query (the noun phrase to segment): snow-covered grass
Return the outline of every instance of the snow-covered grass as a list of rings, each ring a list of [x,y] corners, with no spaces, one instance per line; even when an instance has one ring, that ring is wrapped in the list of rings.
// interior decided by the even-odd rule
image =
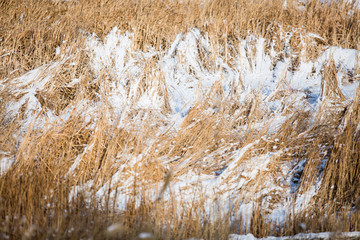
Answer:
[[[251,233],[258,237],[271,235],[286,236],[302,232],[337,231],[359,231],[360,192],[357,187],[360,183],[360,126],[360,93],[359,10],[347,2],[331,5],[317,1],[202,1],[28,1],[23,7],[12,1],[1,2],[0,54],[0,128],[3,136],[0,140],[0,225],[1,238],[82,237],[107,238],[152,238],[181,239],[195,237],[214,239],[228,239],[230,233]],[[233,239],[245,237],[232,235]]]

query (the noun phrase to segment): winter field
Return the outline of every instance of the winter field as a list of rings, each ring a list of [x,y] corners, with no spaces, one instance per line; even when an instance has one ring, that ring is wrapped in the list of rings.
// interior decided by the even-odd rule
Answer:
[[[62,0],[0,0],[0,239],[320,239],[360,239],[360,5],[358,1],[280,0]]]

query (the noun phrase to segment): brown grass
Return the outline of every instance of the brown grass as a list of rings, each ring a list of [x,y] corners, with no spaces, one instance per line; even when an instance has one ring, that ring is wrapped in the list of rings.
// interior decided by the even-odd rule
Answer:
[[[359,107],[360,89],[352,102],[346,102],[339,88],[334,61],[330,61],[323,72],[322,95],[323,102],[316,117],[290,103],[280,114],[288,116],[276,133],[269,133],[270,126],[257,124],[269,121],[275,115],[263,105],[260,93],[253,92],[241,106],[238,102],[236,90],[225,102],[221,82],[214,84],[209,94],[190,110],[177,132],[166,117],[170,110],[168,95],[163,76],[158,72],[156,56],[144,63],[141,85],[135,99],[155,85],[158,92],[165,99],[161,110],[133,110],[125,117],[126,127],[119,127],[115,114],[103,104],[104,108],[91,119],[86,119],[81,113],[81,101],[86,100],[98,103],[106,98],[107,86],[114,76],[106,73],[96,76],[91,69],[84,42],[89,34],[94,33],[102,40],[115,25],[123,32],[129,31],[134,34],[132,50],[167,49],[178,34],[196,28],[209,35],[211,54],[199,49],[201,61],[211,71],[217,70],[213,61],[219,54],[231,66],[241,40],[252,34],[275,41],[274,49],[280,52],[286,47],[282,37],[283,32],[292,32],[289,43],[294,56],[291,68],[295,71],[301,58],[314,59],[328,45],[359,49],[360,35],[360,12],[347,3],[325,4],[315,0],[299,7],[295,1],[289,1],[286,8],[283,1],[243,0],[184,1],[120,0],[75,1],[47,0],[0,0],[0,133],[0,157],[14,158],[15,162],[7,172],[0,176],[0,238],[23,239],[78,239],[82,238],[109,239],[135,239],[142,232],[150,232],[154,239],[182,239],[194,237],[209,239],[227,239],[229,233],[245,233],[249,231],[258,236],[294,234],[305,231],[359,231],[360,192],[358,187],[360,183]],[[235,210],[220,215],[218,206],[205,210],[206,196],[194,196],[193,202],[183,201],[172,193],[171,185],[189,170],[202,174],[212,174],[234,160],[233,152],[251,143],[255,144],[238,160],[237,165],[246,164],[256,156],[278,151],[273,157],[273,164],[259,174],[261,180],[280,179],[282,165],[293,167],[302,160],[307,159],[304,170],[298,173],[301,180],[294,194],[294,198],[308,190],[322,177],[321,187],[310,208],[300,213],[291,212],[285,225],[280,226],[267,220],[262,200],[266,196],[254,194],[262,187],[258,182],[250,182],[254,195],[246,199],[255,203],[249,230],[243,228],[243,223],[250,220],[235,214],[243,194],[239,189],[239,197],[232,206]],[[35,95],[43,109],[27,127],[22,125],[27,113],[23,107],[15,117],[9,117],[5,107],[22,97],[13,93],[12,80],[30,70],[63,59],[54,53],[57,47],[70,57],[54,70],[46,69],[44,75],[52,75],[51,80]],[[45,115],[47,108],[59,116],[70,106],[74,106],[67,119],[38,127],[35,123]],[[116,211],[117,189],[125,186],[130,193],[125,210]],[[270,101],[282,99],[295,92],[282,80]],[[74,194],[74,187],[85,184],[93,179],[93,185]],[[272,193],[273,204],[282,202],[281,192]],[[146,191],[158,185],[157,201]],[[300,39],[308,33],[317,33],[320,37]],[[98,190],[105,190],[101,199],[94,197]],[[161,197],[167,189],[171,198],[165,200]],[[121,176],[113,183],[113,175],[120,170]],[[135,156],[139,160],[133,165],[127,165]],[[245,89],[240,78],[238,91]],[[74,78],[80,79],[76,85],[70,84]],[[240,175],[230,178],[229,182],[238,180]],[[287,56],[279,54],[275,60],[280,60]],[[305,49],[305,56],[300,56],[301,49]],[[133,182],[130,187],[126,183],[129,179]],[[327,166],[321,166],[325,158]],[[309,227],[301,228],[303,222]]]
[[[112,28],[116,26],[123,31],[129,30],[135,34],[135,49],[145,49],[150,46],[157,48],[166,48],[178,33],[184,33],[190,28],[197,28],[204,32],[208,32],[211,40],[215,46],[225,46],[225,56],[229,53],[228,44],[236,46],[236,42],[244,38],[250,33],[256,33],[267,38],[277,38],[281,32],[302,28],[304,32],[310,32],[315,33],[324,38],[326,44],[335,45],[347,48],[358,48],[360,32],[359,25],[359,12],[355,10],[348,14],[352,7],[348,4],[341,3],[328,6],[317,1],[310,1],[301,11],[299,7],[294,7],[296,1],[288,1],[288,6],[284,9],[282,0],[272,1],[235,1],[225,0],[206,1],[203,5],[201,0],[181,1],[82,1],[57,1],[43,0],[39,1],[29,0],[20,2],[15,0],[1,1],[0,24],[0,45],[2,49],[0,64],[0,78],[15,76],[48,62],[52,60],[55,54],[54,49],[59,46],[66,48],[76,42],[82,42],[84,32],[95,33],[100,37],[105,36]],[[296,37],[291,42],[294,49],[299,48]],[[281,41],[278,41],[279,46],[281,49]],[[220,49],[214,49],[214,54]],[[312,52],[317,49],[310,49]]]

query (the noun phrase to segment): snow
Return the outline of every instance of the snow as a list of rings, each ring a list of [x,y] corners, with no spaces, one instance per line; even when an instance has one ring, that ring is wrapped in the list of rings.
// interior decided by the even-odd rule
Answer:
[[[239,235],[231,234],[229,238],[231,240],[256,240],[257,238],[255,237],[250,233],[246,235]]]
[[[149,239],[154,237],[152,233],[144,232],[142,233],[140,233],[138,237],[141,239]]]
[[[0,151],[0,157],[2,154],[2,157],[0,159],[0,176],[4,174],[8,171],[15,161],[15,157],[10,155],[9,153],[4,152]],[[4,155],[6,156],[3,156]]]
[[[111,123],[117,122],[119,127],[129,127],[128,115],[132,115],[131,122],[140,134],[150,111],[157,117],[166,123],[144,147],[141,155],[121,154],[114,162],[120,161],[117,171],[109,180],[100,182],[95,193],[100,201],[105,201],[104,197],[110,190],[110,196],[116,197],[116,208],[122,210],[126,208],[126,203],[129,198],[136,174],[143,174],[139,169],[145,160],[153,151],[152,144],[156,137],[168,132],[175,134],[182,130],[190,129],[200,122],[196,121],[182,129],[182,123],[189,113],[198,103],[207,102],[210,107],[203,112],[204,118],[217,113],[221,107],[219,103],[235,101],[241,106],[258,97],[261,102],[261,107],[269,116],[251,126],[240,126],[238,130],[264,129],[269,136],[277,133],[284,122],[297,112],[305,109],[315,116],[320,104],[322,73],[328,61],[333,60],[337,70],[338,86],[348,101],[352,100],[359,85],[358,81],[347,81],[350,73],[355,73],[360,56],[359,51],[329,46],[314,60],[301,59],[299,66],[295,69],[290,68],[292,57],[297,54],[301,57],[301,53],[293,53],[289,46],[290,33],[283,36],[285,44],[283,51],[285,58],[278,59],[272,43],[263,38],[250,35],[233,48],[238,50],[235,56],[215,56],[207,34],[203,34],[197,29],[191,29],[186,33],[178,34],[168,50],[156,51],[150,48],[147,52],[132,50],[133,34],[129,32],[122,33],[118,28],[113,28],[103,41],[94,34],[87,39],[86,50],[90,58],[90,66],[100,87],[99,100],[94,101],[84,100],[69,105],[58,117],[50,110],[42,106],[36,96],[51,80],[56,72],[68,58],[39,67],[11,81],[11,91],[19,99],[8,104],[7,111],[10,117],[16,117],[25,105],[25,114],[22,132],[24,132],[31,126],[42,128],[48,123],[65,123],[71,114],[80,114],[86,118],[88,122],[104,117]],[[245,220],[243,228],[248,229],[255,199],[262,199],[262,206],[270,211],[268,219],[282,223],[292,208],[294,193],[298,186],[294,175],[304,169],[304,160],[294,164],[290,162],[280,164],[275,160],[285,151],[275,144],[269,152],[253,155],[249,154],[267,139],[257,139],[241,147],[236,143],[223,143],[219,148],[199,159],[191,155],[185,157],[165,155],[160,162],[163,167],[179,175],[164,192],[164,203],[175,196],[184,203],[184,208],[192,203],[195,196],[205,196],[206,211],[210,216],[215,202],[222,202],[215,210],[224,213],[236,207],[237,211],[235,218],[241,215]],[[191,164],[218,160],[218,156],[223,156],[225,160],[219,164],[219,169],[205,173],[193,169],[179,174]],[[296,197],[295,208],[297,213],[306,207],[317,192],[321,179],[310,190]],[[66,177],[72,176],[84,157],[94,146],[90,144],[76,158],[67,172]],[[4,174],[14,162],[13,157],[6,156],[1,158],[0,174]],[[92,180],[82,185],[74,187],[72,197],[79,191],[90,191],[94,183]],[[156,200],[159,184],[151,183],[151,188],[147,189]],[[232,235],[230,239],[257,239],[249,234],[244,236]],[[268,174],[273,166],[278,167],[279,171],[275,176]],[[81,83],[80,79],[75,78],[67,85],[74,86]],[[314,34],[308,34],[301,38],[322,38]],[[323,233],[315,236],[325,239],[331,233]],[[228,118],[236,119],[242,113],[236,112]],[[89,127],[95,132],[101,131],[93,124]],[[311,237],[306,235],[295,235],[295,239]],[[205,64],[200,58],[201,53],[208,60]],[[135,110],[140,113],[136,116],[129,114]],[[280,199],[277,203],[271,203],[272,198]],[[213,90],[218,85],[220,94]],[[60,48],[56,48],[56,54],[60,55]],[[43,111],[47,112],[45,116],[39,114]],[[291,114],[285,114],[285,108]]]
[[[272,236],[263,238],[257,238],[252,235],[253,234],[241,235],[232,234],[229,236],[229,240],[293,240],[314,239],[344,239],[351,238],[351,239],[360,237],[360,232],[344,232],[340,233],[334,232],[323,232],[321,233],[300,233],[293,236],[275,237]]]

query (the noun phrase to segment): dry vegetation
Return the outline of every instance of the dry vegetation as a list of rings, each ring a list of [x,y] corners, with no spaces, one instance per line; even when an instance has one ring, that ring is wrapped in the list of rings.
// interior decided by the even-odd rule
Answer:
[[[360,50],[360,12],[347,3],[325,4],[313,0],[299,7],[295,1],[287,1],[287,8],[281,0],[216,0],[210,1],[190,0],[186,1],[158,0],[98,0],[94,1],[78,0],[69,1],[53,0],[0,0],[0,150],[0,157],[15,157],[15,162],[8,171],[0,176],[0,239],[78,239],[82,238],[107,239],[134,239],[142,232],[152,232],[154,239],[183,239],[193,237],[208,239],[227,239],[229,233],[243,233],[243,217],[218,214],[216,206],[210,212],[221,217],[215,222],[204,207],[205,199],[197,198],[182,212],[177,211],[184,203],[175,199],[165,202],[160,199],[154,202],[143,186],[165,182],[165,186],[190,169],[203,173],[210,173],[220,169],[228,163],[231,157],[230,152],[256,142],[242,157],[242,162],[266,153],[275,147],[282,150],[269,172],[275,179],[281,163],[308,159],[304,171],[298,173],[302,180],[296,192],[300,194],[311,188],[318,179],[319,167],[323,173],[321,186],[318,194],[305,212],[289,215],[287,222],[275,231],[276,223],[267,221],[260,202],[255,203],[249,231],[258,236],[295,234],[302,231],[360,231],[360,132],[358,128],[360,121],[360,87],[353,101],[345,101],[336,83],[336,66],[330,62],[323,73],[322,94],[323,104],[315,119],[305,110],[286,108],[281,114],[293,113],[276,133],[268,133],[269,126],[257,127],[257,123],[272,118],[274,113],[261,107],[261,100],[255,91],[246,104],[238,104],[234,91],[232,101],[222,101],[222,88],[215,84],[205,101],[197,103],[185,118],[178,132],[170,131],[169,122],[164,117],[170,110],[166,100],[161,111],[130,112],[124,121],[128,123],[127,128],[118,128],[116,121],[107,121],[113,113],[110,108],[97,113],[93,119],[84,119],[76,108],[69,112],[67,120],[47,123],[41,128],[35,126],[37,119],[49,109],[59,116],[72,104],[86,100],[95,102],[107,93],[100,90],[100,84],[112,81],[110,74],[94,76],[84,42],[92,32],[103,39],[115,25],[121,30],[134,33],[133,50],[168,49],[177,34],[196,28],[209,35],[212,51],[211,56],[202,58],[203,65],[215,71],[214,57],[220,55],[231,65],[235,46],[251,33],[276,42],[275,48],[284,49],[281,37],[284,32],[295,32],[289,41],[293,52],[305,50],[305,59],[315,59],[324,46],[331,45]],[[52,79],[36,97],[44,109],[23,129],[27,114],[23,108],[15,117],[10,117],[6,107],[22,97],[13,93],[19,86],[12,85],[12,81],[30,70],[44,65],[44,75],[51,75]],[[126,171],[123,178],[130,178],[135,171],[134,181],[125,211],[116,211],[112,190],[122,184],[108,186],[101,202],[94,194],[108,182],[121,166],[128,163],[130,156],[144,156]],[[161,76],[154,77],[156,57],[146,63],[142,91],[146,91],[149,85],[156,85],[162,95],[167,99]],[[300,44],[300,34],[293,29],[301,29],[302,33],[317,33],[321,38],[304,45]],[[93,179],[93,187],[72,195],[72,188],[86,183]],[[59,46],[70,58],[63,61],[54,51]],[[272,98],[278,98],[292,93],[291,89],[281,89]],[[164,157],[171,160],[167,168],[161,163]],[[300,59],[294,58],[291,67],[296,69]],[[79,155],[82,160],[69,172]],[[46,64],[61,61],[54,69]],[[81,82],[75,85],[70,84],[75,77]],[[219,111],[209,113],[205,110],[210,107]],[[256,189],[260,183],[254,181],[251,186]],[[210,154],[206,164],[200,161]],[[328,159],[326,166],[321,166],[324,159]],[[308,227],[304,229],[300,228],[305,221]],[[158,132],[168,126],[169,131]],[[269,176],[264,173],[263,181]]]

